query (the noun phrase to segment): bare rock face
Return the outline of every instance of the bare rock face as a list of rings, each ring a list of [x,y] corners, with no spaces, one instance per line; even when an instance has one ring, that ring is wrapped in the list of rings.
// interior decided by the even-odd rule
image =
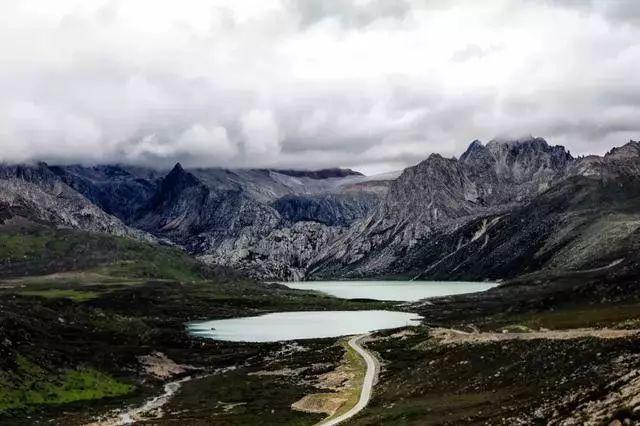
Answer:
[[[155,170],[130,166],[104,165],[91,167],[79,166],[50,166],[49,169],[59,177],[66,184],[85,196],[89,200],[107,213],[117,217],[129,224],[137,212],[154,194],[164,174]]]
[[[337,227],[331,227],[315,222],[298,222],[290,226],[275,227],[265,232],[260,232],[250,227],[245,229],[237,238],[228,238],[220,244],[205,252],[200,258],[208,263],[228,265],[249,275],[267,279],[288,280],[295,281],[305,279],[307,274],[306,267],[320,250],[343,232],[345,228]]]
[[[258,278],[300,279],[305,276],[306,266],[318,251],[350,225],[368,215],[376,207],[388,186],[388,177],[378,177],[373,180],[349,169],[331,169],[315,171],[271,170],[259,169],[231,170],[215,168],[186,170],[178,163],[173,169],[167,172],[118,165],[89,167],[77,166],[43,167],[57,182],[82,194],[97,211],[103,211],[112,220],[146,232],[179,245],[208,262],[232,266]]]
[[[379,198],[376,194],[364,193],[348,193],[344,194],[325,194],[308,196],[300,195],[291,195],[282,197],[274,202],[274,207],[284,220],[294,223],[301,222],[313,222],[331,226],[338,226],[345,227],[364,217],[377,206]]]
[[[604,157],[611,159],[634,159],[640,156],[640,142],[636,141],[630,140],[630,142],[620,147],[615,147],[608,152]]]
[[[406,169],[398,179],[393,182],[385,199],[371,217],[349,229],[348,235],[323,252],[311,267],[310,274],[321,277],[337,275],[355,276],[374,276],[387,274],[392,265],[422,239],[447,229],[453,229],[476,217],[507,210],[541,193],[562,177],[574,159],[560,146],[549,146],[542,138],[530,138],[522,140],[492,141],[485,146],[479,141],[473,141],[460,159],[448,159],[435,154],[416,166]]]
[[[62,181],[43,162],[35,165],[0,166],[0,201],[8,207],[17,206],[24,210],[28,210],[31,217],[38,220],[52,223],[60,226],[96,232],[106,233],[148,240],[152,240],[151,236],[141,231],[129,227],[117,218],[108,214]]]
[[[607,181],[614,181],[620,179],[632,179],[640,175],[640,142],[632,141],[620,147],[613,148],[603,157],[593,155],[582,158],[574,163],[567,174],[571,175],[576,175],[592,177]]]

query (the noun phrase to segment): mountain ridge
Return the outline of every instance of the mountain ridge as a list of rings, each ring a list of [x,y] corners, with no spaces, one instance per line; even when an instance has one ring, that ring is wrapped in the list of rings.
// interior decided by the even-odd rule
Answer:
[[[505,249],[509,238],[519,241],[529,228],[512,223],[513,217],[540,228],[538,234],[550,241],[555,233],[576,227],[575,216],[588,223],[600,223],[597,214],[583,214],[581,204],[564,204],[543,195],[552,189],[565,189],[560,198],[573,199],[572,188],[592,203],[588,209],[599,211],[595,200],[602,199],[599,186],[629,188],[625,197],[636,199],[635,182],[640,176],[640,143],[633,140],[600,156],[574,157],[562,146],[548,144],[543,138],[533,136],[511,140],[472,141],[459,158],[447,158],[435,153],[396,176],[366,177],[349,169],[325,169],[317,171],[294,171],[267,169],[186,169],[179,163],[165,173],[151,169],[121,165],[83,166],[51,166],[41,163],[34,165],[0,166],[0,179],[4,184],[0,201],[35,211],[34,216],[61,226],[148,239],[155,238],[176,244],[209,263],[233,267],[261,279],[365,278],[391,276],[415,278],[462,277],[466,279],[503,278],[527,272],[517,267],[489,267],[482,261],[467,261],[463,267],[452,263],[474,246],[490,260],[500,253],[515,260],[523,251]],[[531,214],[533,208],[544,210],[554,205],[562,214],[550,209],[549,220]],[[612,214],[622,214],[622,197],[611,208]],[[559,264],[550,257],[538,267]],[[633,219],[624,220],[625,226],[632,228]]]

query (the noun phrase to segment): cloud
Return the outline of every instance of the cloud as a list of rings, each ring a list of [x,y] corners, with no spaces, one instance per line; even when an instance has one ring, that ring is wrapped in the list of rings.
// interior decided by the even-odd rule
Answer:
[[[534,134],[565,145],[577,154],[606,152],[610,147],[640,137],[640,88],[636,74],[640,66],[640,4],[635,1],[566,1],[498,0],[489,2],[432,0],[298,0],[193,0],[180,4],[147,0],[118,1],[94,0],[23,0],[0,3],[0,161],[44,160],[55,163],[93,163],[118,162],[167,167],[180,160],[185,166],[266,167],[310,168],[340,166],[375,172],[404,167],[427,157],[432,152],[458,156],[473,139],[487,140],[498,134]]]
[[[406,17],[411,10],[410,4],[404,0],[389,1],[385,0],[371,0],[367,1],[349,0],[331,0],[327,1],[305,0],[292,0],[287,4],[299,13],[300,22],[303,27],[311,26],[326,20],[336,20],[342,27],[357,29],[371,24],[376,21],[388,19],[395,20],[400,20]]]
[[[270,111],[256,110],[251,110],[241,117],[242,132],[244,136],[244,145],[246,154],[253,158],[270,158],[277,157],[280,151],[280,131],[272,113]]]
[[[486,56],[499,50],[499,48],[494,46],[484,49],[479,46],[475,44],[469,44],[461,50],[454,52],[451,58],[453,62],[465,62],[471,59],[475,58],[480,59]]]

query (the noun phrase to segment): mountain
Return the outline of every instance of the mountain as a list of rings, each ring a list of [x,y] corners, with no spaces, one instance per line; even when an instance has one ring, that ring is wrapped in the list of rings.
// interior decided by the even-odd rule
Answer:
[[[332,168],[330,169],[324,169],[311,171],[307,170],[276,169],[274,171],[280,174],[296,177],[306,177],[316,179],[341,178],[351,176],[365,176],[361,173],[350,169]]]
[[[322,246],[353,222],[366,216],[378,204],[380,193],[377,189],[370,191],[366,185],[353,189],[348,185],[363,180],[361,176],[349,173],[344,176],[329,175],[326,179],[315,175],[293,176],[270,170],[242,170],[198,169],[186,171],[178,164],[161,182],[156,193],[140,211],[134,224],[139,228],[179,243],[207,262],[231,266],[256,276],[283,279],[298,279],[304,277],[304,268]]]
[[[127,226],[119,219],[106,212],[83,195],[65,183],[44,163],[31,165],[0,166],[0,205],[4,207],[5,212],[20,211],[35,220],[51,223],[63,227],[130,237],[145,240],[154,240],[151,236],[139,230]]]
[[[390,176],[368,177],[348,169],[330,169],[314,171],[203,168],[186,170],[178,163],[171,171],[158,171],[146,168],[115,165],[89,167],[81,166],[48,166],[43,163],[40,168],[49,175],[49,180],[84,198],[86,203],[116,223],[121,223],[127,229],[135,229],[181,246],[210,263],[232,266],[255,276],[294,279],[304,277],[304,267],[331,238],[371,212],[387,189]]]
[[[371,216],[351,229],[346,236],[325,250],[310,270],[310,274],[315,277],[340,276],[352,277],[367,276],[383,276],[396,269],[392,265],[407,255],[412,248],[430,236],[447,234],[480,217],[507,211],[541,193],[562,177],[575,159],[560,146],[549,146],[541,137],[517,140],[501,141],[493,140],[485,146],[475,140],[459,159],[448,159],[434,153],[416,166],[406,169],[399,178],[392,183],[385,198]]]
[[[543,138],[529,137],[514,139],[494,139],[485,144],[474,140],[458,159],[432,154],[420,163],[401,172],[368,177],[348,169],[296,170],[198,168],[186,169],[179,164],[167,171],[118,165],[86,166],[50,166],[43,164],[0,167],[0,203],[36,219],[64,227],[168,242],[179,246],[208,263],[233,267],[257,278],[285,280],[305,279],[393,277],[419,279],[506,279],[536,271],[577,271],[616,265],[633,268],[630,258],[638,243],[637,229],[640,225],[640,143],[632,141],[601,156],[573,157],[564,147],[549,145]]]

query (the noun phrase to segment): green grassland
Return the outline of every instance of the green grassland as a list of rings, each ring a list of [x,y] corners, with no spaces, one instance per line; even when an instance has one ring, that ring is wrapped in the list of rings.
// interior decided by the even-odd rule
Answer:
[[[23,356],[16,356],[16,367],[10,372],[4,371],[0,372],[0,413],[10,410],[29,410],[32,406],[47,405],[57,405],[73,402],[125,395],[134,391],[135,387],[91,368],[82,368],[58,372],[50,372],[40,367]]]
[[[45,275],[63,271],[92,271],[107,276],[131,279],[135,277],[166,279],[185,281],[201,280],[207,276],[208,271],[198,262],[177,248],[142,242],[128,238],[63,229],[56,229],[29,224],[21,227],[0,227],[0,277],[4,278]]]
[[[28,290],[19,292],[21,295],[42,297],[47,298],[67,298],[77,302],[81,302],[89,300],[94,299],[98,297],[98,293],[93,291],[82,291],[70,289],[48,289],[44,290]]]

